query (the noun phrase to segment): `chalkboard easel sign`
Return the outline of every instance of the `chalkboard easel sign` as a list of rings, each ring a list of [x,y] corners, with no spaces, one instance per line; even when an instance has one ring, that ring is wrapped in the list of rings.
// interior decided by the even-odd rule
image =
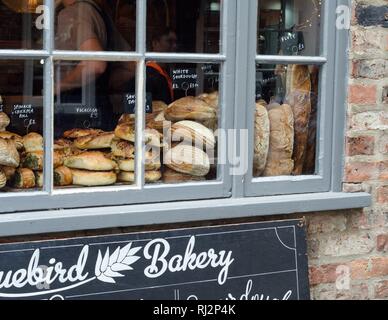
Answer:
[[[0,295],[0,299],[41,299],[50,300],[59,299],[168,300],[278,300],[309,299],[309,291],[305,228],[302,220],[286,221],[223,226],[124,234],[118,235],[0,245],[0,276]]]

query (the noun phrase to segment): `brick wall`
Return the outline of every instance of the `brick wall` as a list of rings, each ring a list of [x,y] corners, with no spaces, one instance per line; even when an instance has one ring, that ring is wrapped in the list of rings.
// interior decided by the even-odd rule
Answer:
[[[308,216],[308,233],[310,268],[310,275],[313,299],[388,299],[388,28],[383,27],[385,16],[388,24],[388,0],[354,0],[352,9],[353,13],[351,35],[349,89],[347,111],[348,117],[347,126],[344,190],[348,192],[367,191],[373,195],[373,206],[365,209],[314,215]]]

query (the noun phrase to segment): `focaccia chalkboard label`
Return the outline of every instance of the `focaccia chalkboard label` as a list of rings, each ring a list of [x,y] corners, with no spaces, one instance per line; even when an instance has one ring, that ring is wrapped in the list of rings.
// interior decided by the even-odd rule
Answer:
[[[172,70],[172,75],[171,73],[173,84],[173,89],[176,90],[182,90],[187,92],[189,90],[195,89],[199,87],[197,70],[194,68],[182,68],[180,69],[176,69]]]
[[[126,93],[124,97],[124,113],[131,114],[135,114],[136,112],[136,95],[132,93]],[[146,93],[146,99],[145,112],[147,113],[151,113],[153,112],[152,103],[152,93]]]
[[[303,220],[284,221],[150,232],[36,242],[30,242],[0,245],[0,276],[0,299],[78,299],[149,300],[286,300],[309,299],[308,269],[306,247],[306,234]]]

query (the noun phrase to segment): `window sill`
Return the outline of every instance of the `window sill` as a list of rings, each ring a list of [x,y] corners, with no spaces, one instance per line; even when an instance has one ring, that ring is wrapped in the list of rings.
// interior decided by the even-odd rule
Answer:
[[[326,192],[322,193],[246,198],[236,198],[177,202],[121,206],[42,211],[5,214],[0,215],[0,237],[10,236],[97,229],[172,223],[192,222],[196,221],[263,216],[347,209],[367,207],[371,205],[371,196],[366,193],[346,193]]]

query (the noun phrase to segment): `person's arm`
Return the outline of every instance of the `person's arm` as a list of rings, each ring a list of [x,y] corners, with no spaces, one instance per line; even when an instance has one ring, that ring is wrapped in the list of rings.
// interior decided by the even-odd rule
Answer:
[[[77,88],[87,84],[97,79],[106,71],[107,65],[106,61],[81,61],[77,66],[66,74],[60,81],[57,86],[57,94]],[[104,51],[98,39],[90,39],[81,44],[79,51]]]

